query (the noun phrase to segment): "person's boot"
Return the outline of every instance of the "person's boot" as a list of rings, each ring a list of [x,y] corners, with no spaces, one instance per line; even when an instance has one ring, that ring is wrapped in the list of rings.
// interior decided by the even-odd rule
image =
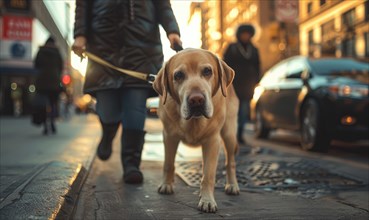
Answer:
[[[143,175],[141,171],[140,172],[141,154],[143,149],[145,132],[146,131],[127,129],[123,129],[122,140],[121,160],[124,172],[123,177],[125,183],[132,184],[138,184],[143,182]]]
[[[102,161],[109,159],[112,153],[112,143],[117,131],[119,127],[119,123],[105,123],[101,122],[102,130],[102,137],[98,146],[97,151],[97,155]]]
[[[57,134],[55,133],[57,132],[55,123],[52,121],[51,124],[51,130],[53,134]]]
[[[46,121],[44,124],[43,135],[48,135],[48,127]]]

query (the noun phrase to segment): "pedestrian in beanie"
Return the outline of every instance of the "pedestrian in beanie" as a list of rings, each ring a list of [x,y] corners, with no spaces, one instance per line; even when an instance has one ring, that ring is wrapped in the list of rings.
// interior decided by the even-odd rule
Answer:
[[[150,74],[156,74],[163,64],[163,55],[159,29],[159,24],[163,27],[173,49],[176,44],[182,45],[179,28],[169,0],[162,0],[158,1],[150,0],[76,0],[76,10],[74,32],[75,41],[72,47],[75,53],[81,56],[84,50],[94,54],[115,66],[123,68]],[[97,103],[96,109],[101,123],[102,131],[102,137],[97,150],[97,156],[102,160],[108,160],[112,153],[112,142],[120,124],[122,125],[121,146],[121,160],[123,168],[123,178],[126,183],[136,184],[143,182],[143,175],[140,170],[141,154],[143,148],[145,132],[144,127],[146,115],[146,99],[151,95],[155,94],[150,83],[118,72],[108,67],[103,66],[89,59],[83,91],[96,97]]]
[[[251,41],[255,33],[255,30],[253,26],[249,24],[243,24],[238,27],[236,34],[237,41],[230,44],[223,55],[223,59],[230,67],[234,69],[235,73],[235,77],[233,83],[236,93],[240,101],[239,109],[238,114],[238,129],[237,134],[238,140],[242,145],[244,142],[242,135],[244,126],[249,116],[249,104],[251,99],[253,95],[254,88],[260,79],[260,65],[259,54],[258,50]]]

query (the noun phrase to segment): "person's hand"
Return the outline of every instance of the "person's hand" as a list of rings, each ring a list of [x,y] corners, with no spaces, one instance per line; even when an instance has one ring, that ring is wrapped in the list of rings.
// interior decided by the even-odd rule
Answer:
[[[182,47],[182,42],[179,35],[176,33],[172,33],[168,35],[168,38],[170,42],[170,46],[173,50],[178,51],[179,49],[178,47],[179,45],[181,49]]]
[[[86,47],[86,38],[83,36],[77,36],[75,39],[75,40],[72,46],[72,49],[76,55],[80,56],[82,59],[83,57],[82,53],[85,51]]]

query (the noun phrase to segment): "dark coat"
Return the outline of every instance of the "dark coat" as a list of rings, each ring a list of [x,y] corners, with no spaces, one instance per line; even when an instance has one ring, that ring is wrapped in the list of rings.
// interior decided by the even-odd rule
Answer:
[[[60,53],[57,47],[50,45],[41,46],[38,52],[34,61],[34,66],[38,71],[38,75],[35,82],[36,90],[40,92],[59,92],[62,90],[61,81],[61,76],[63,68],[63,61]]]
[[[226,50],[223,57],[224,61],[235,71],[235,77],[233,83],[236,92],[239,99],[244,100],[249,100],[252,98],[254,89],[256,85],[260,79],[260,63],[258,49],[256,48],[250,43],[246,45],[242,45],[238,40],[238,42],[230,44]],[[247,47],[251,53],[247,55],[245,53]]]
[[[76,0],[76,14],[74,34],[75,38],[80,35],[87,37],[87,51],[91,52],[114,65],[121,68],[133,70],[150,74],[156,74],[163,64],[163,55],[159,27],[160,23],[167,34],[172,33],[179,33],[179,28],[172,10],[169,0],[93,0]],[[84,92],[94,95],[96,91],[108,89],[115,89],[123,86],[142,87],[153,88],[150,84],[142,80],[125,75],[89,60],[84,87]]]

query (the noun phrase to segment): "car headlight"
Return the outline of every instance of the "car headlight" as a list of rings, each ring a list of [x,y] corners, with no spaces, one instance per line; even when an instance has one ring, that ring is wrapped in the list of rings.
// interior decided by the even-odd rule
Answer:
[[[339,96],[346,97],[351,97],[356,98],[367,97],[368,95],[368,86],[360,85],[333,85],[335,86],[330,86],[329,89],[330,92]]]
[[[253,95],[253,99],[256,100],[258,100],[264,91],[264,88],[260,86],[256,86],[258,87],[255,87]]]

